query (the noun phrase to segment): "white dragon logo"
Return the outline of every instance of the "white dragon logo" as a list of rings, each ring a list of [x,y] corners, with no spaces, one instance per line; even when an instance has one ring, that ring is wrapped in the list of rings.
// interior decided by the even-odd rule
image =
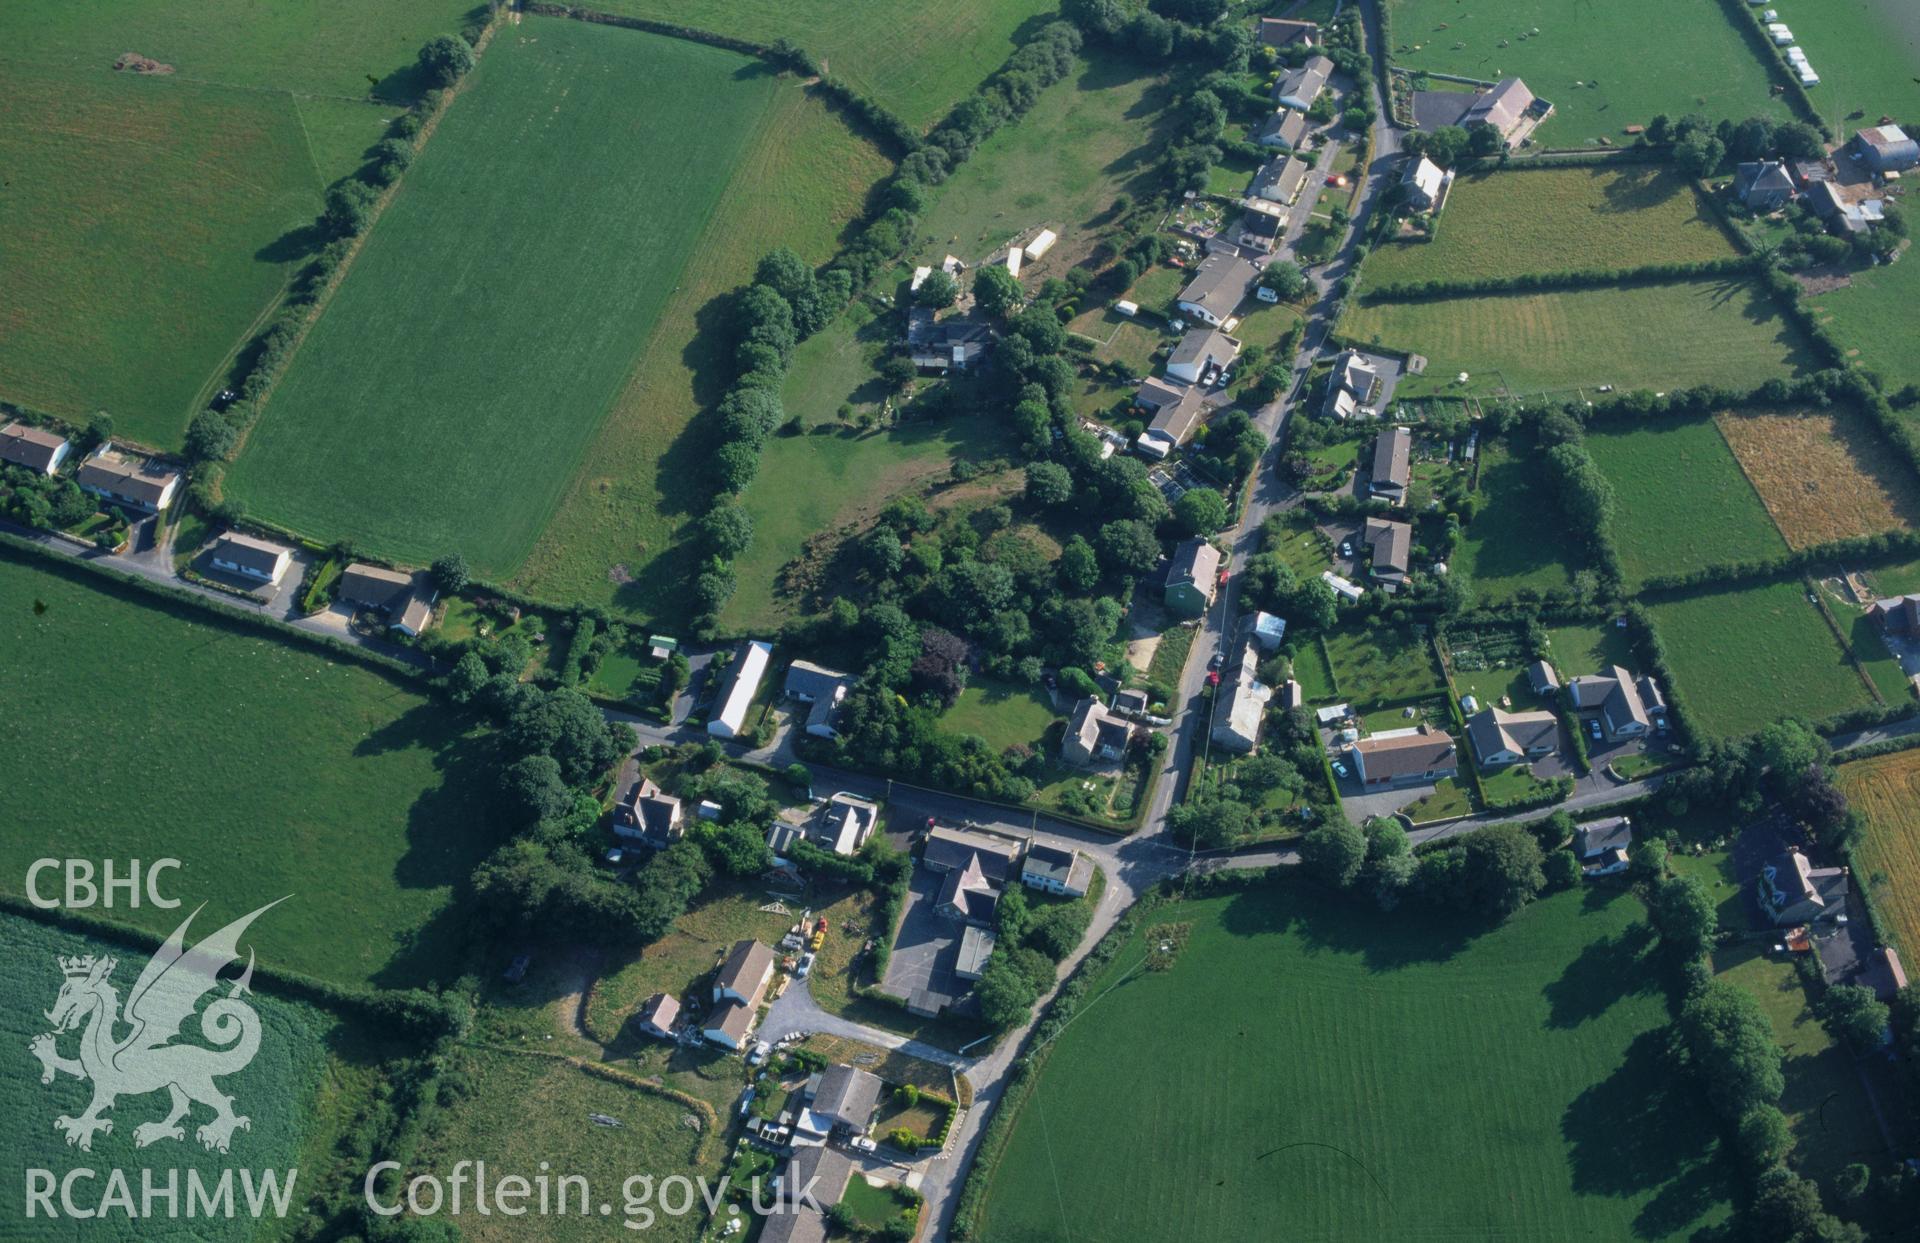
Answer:
[[[195,1101],[213,1109],[215,1117],[195,1131],[205,1149],[227,1153],[235,1129],[250,1129],[250,1118],[233,1113],[232,1100],[213,1081],[246,1068],[259,1049],[261,1029],[258,1014],[242,999],[249,991],[254,958],[250,949],[245,973],[230,982],[228,993],[207,1005],[198,1020],[201,1032],[217,1049],[173,1042],[203,996],[215,988],[221,971],[238,959],[238,940],[252,922],[277,902],[236,920],[188,949],[183,941],[198,907],[154,954],[128,995],[124,1016],[111,977],[118,960],[112,957],[58,957],[66,979],[52,1009],[45,1016],[55,1029],[30,1041],[29,1050],[43,1065],[42,1083],[51,1083],[59,1071],[93,1082],[93,1101],[80,1117],[61,1116],[53,1122],[71,1144],[90,1152],[96,1133],[111,1133],[114,1121],[102,1116],[123,1095],[139,1096],[167,1088],[172,1104],[165,1120],[140,1124],[134,1131],[135,1146],[144,1147],[164,1139],[184,1140],[181,1124]],[[59,1036],[84,1025],[77,1060],[59,1055]],[[121,1026],[132,1028],[123,1039],[114,1034]]]

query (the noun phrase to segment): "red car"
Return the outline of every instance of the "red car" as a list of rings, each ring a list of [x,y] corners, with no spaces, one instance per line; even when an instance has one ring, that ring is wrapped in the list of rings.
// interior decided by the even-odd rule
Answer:
[[[1218,687],[1221,681],[1221,677],[1218,671],[1208,672],[1207,679],[1207,684],[1211,687]]]
[[[823,933],[828,931],[829,923],[827,919],[823,917],[817,920],[814,931],[817,933]]]

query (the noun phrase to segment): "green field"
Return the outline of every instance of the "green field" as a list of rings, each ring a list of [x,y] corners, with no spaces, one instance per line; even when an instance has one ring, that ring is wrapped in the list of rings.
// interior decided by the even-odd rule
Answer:
[[[1920,262],[1916,262],[1910,245],[1896,263],[1852,272],[1850,285],[1808,298],[1808,305],[1852,351],[1856,351],[1859,364],[1883,375],[1889,392],[1904,385],[1920,383],[1920,360],[1915,351],[1898,344],[1911,336],[1913,308],[1920,303]]]
[[[1398,242],[1377,246],[1363,265],[1363,287],[1437,280],[1463,280],[1556,271],[1624,269],[1658,263],[1697,262],[1729,257],[1737,253],[1726,233],[1685,177],[1665,165],[1630,164],[1621,166],[1535,169],[1521,172],[1469,174],[1455,179],[1431,242]]]
[[[1694,730],[1711,737],[1739,737],[1789,715],[1814,720],[1870,704],[1872,699],[1798,581],[1786,581],[1732,592],[1704,594],[1649,606]]]
[[[1606,5],[1567,4],[1560,0],[1496,0],[1463,8],[1449,0],[1389,0],[1392,30],[1391,62],[1409,69],[1451,73],[1487,81],[1518,75],[1538,97],[1552,102],[1556,111],[1535,134],[1537,145],[1581,148],[1604,136],[1620,144],[1625,125],[1648,122],[1657,113],[1739,119],[1759,112],[1788,117],[1786,105],[1770,94],[1771,81],[1758,48],[1733,26],[1717,0],[1687,0],[1679,6],[1657,0],[1622,0]]]
[[[420,562],[458,548],[482,574],[500,578],[519,564],[558,503],[678,277],[774,85],[742,58],[707,46],[561,19],[531,18],[494,42],[288,370],[227,484],[259,516],[326,539],[353,537],[365,551]],[[689,166],[682,157],[685,130],[697,125],[705,140],[702,159]]]
[[[1017,239],[1023,241],[1041,226],[1053,228],[1062,241],[1042,263],[1054,272],[1064,258],[1087,253],[1090,231],[1123,192],[1138,198],[1152,186],[1158,150],[1172,137],[1171,90],[1165,79],[1130,57],[1102,55],[1086,59],[1063,81],[1047,89],[1025,116],[992,135],[934,194],[921,220],[919,263],[938,263],[946,252],[977,263]]]
[[[275,638],[211,621],[202,612],[103,590],[75,569],[50,572],[0,558],[0,730],[10,779],[0,784],[0,822],[40,829],[0,841],[0,891],[20,894],[28,864],[45,853],[55,831],[68,858],[181,859],[170,884],[187,904],[207,901],[209,919],[231,918],[279,897],[293,896],[273,913],[271,964],[348,985],[408,986],[457,974],[465,930],[448,910],[454,893],[499,837],[491,750],[444,708],[388,677]],[[126,913],[127,922],[164,935],[178,922],[173,912],[144,906]]]
[[[949,732],[972,735],[983,739],[996,754],[1013,745],[1033,746],[1051,723],[1065,715],[1055,709],[1048,692],[1041,688],[1018,686],[976,676],[963,691],[954,706],[942,715],[941,724]]]
[[[1378,625],[1369,629],[1341,631],[1327,636],[1325,643],[1340,697],[1363,709],[1367,705],[1395,704],[1436,695],[1444,696],[1445,690],[1427,638],[1410,627],[1396,629]]]
[[[1565,624],[1548,627],[1548,644],[1552,662],[1566,679],[1596,672],[1615,664],[1632,668],[1632,646],[1628,631],[1607,623],[1593,625]]]
[[[1261,1238],[1360,1240],[1681,1238],[1726,1216],[1731,1172],[1716,1154],[1715,1126],[1663,1052],[1667,1010],[1640,905],[1624,895],[1565,893],[1534,904],[1504,926],[1479,936],[1408,907],[1384,917],[1366,901],[1280,884],[1156,909],[1144,922],[1192,924],[1172,969],[1146,974],[1137,939],[1087,991],[1092,1000],[1054,1045],[1033,1095],[1025,1102],[984,1204],[981,1239],[1149,1239],[1164,1243],[1247,1237],[1255,1213]]]
[[[1822,79],[1809,93],[1817,110],[1837,131],[1848,137],[1857,126],[1872,124],[1883,114],[1910,119],[1920,104],[1920,87],[1914,79],[1920,74],[1920,10],[1906,0],[1828,0],[1811,10],[1782,10],[1797,40]]]
[[[912,422],[897,430],[865,435],[822,429],[823,434],[771,438],[764,449],[759,475],[743,501],[756,526],[753,544],[735,562],[739,587],[722,615],[725,624],[745,630],[764,629],[824,607],[833,594],[832,568],[825,556],[839,541],[829,538],[825,550],[810,549],[809,540],[865,525],[893,496],[922,489],[930,481],[946,478],[955,460],[977,459],[999,441],[1000,428],[974,419]]]
[[[832,255],[843,226],[859,212],[866,191],[887,169],[880,152],[790,79],[781,79],[757,118],[724,192],[700,231],[637,366],[618,393],[562,501],[512,585],[544,598],[594,604],[672,621],[684,616],[692,555],[680,538],[685,522],[702,510],[711,494],[712,425],[696,417],[717,401],[733,374],[733,337],[723,327],[723,299],[749,279],[762,255],[783,244],[813,263]],[[748,496],[767,490],[766,465]],[[845,395],[823,397],[832,411]]]
[[[780,38],[792,39],[813,54],[831,75],[870,95],[915,127],[929,127],[1003,63],[1015,48],[1014,33],[1049,9],[1039,0],[981,0],[965,5],[904,5],[881,0],[710,0],[691,9],[677,0],[605,0],[602,9],[677,24],[689,24],[725,35],[769,44]]]
[[[1586,436],[1586,448],[1612,484],[1617,500],[1614,535],[1623,571],[1630,584],[1657,574],[1680,574],[1712,566],[1784,555],[1788,547],[1712,418],[1598,425]]]
[[[61,1072],[50,1086],[40,1083],[41,1065],[26,1053],[28,1042],[51,1029],[44,1016],[63,986],[58,957],[89,954],[118,960],[110,978],[124,1000],[151,953],[7,915],[0,917],[0,1039],[10,1051],[0,1081],[0,1107],[13,1122],[0,1135],[0,1156],[13,1170],[50,1169],[59,1177],[78,1165],[101,1171],[95,1180],[75,1180],[77,1204],[98,1203],[109,1168],[123,1170],[138,1196],[141,1169],[152,1169],[163,1187],[167,1170],[180,1170],[181,1212],[184,1218],[188,1170],[197,1171],[210,1187],[233,1165],[258,1173],[301,1167],[287,1221],[297,1221],[321,1173],[307,1164],[310,1140],[324,1125],[314,1114],[329,1069],[328,1046],[339,1039],[339,1027],[329,1016],[311,1007],[255,991],[249,1000],[261,1024],[259,1051],[243,1069],[215,1081],[234,1098],[233,1111],[249,1119],[249,1129],[235,1131],[228,1155],[205,1150],[193,1130],[213,1117],[211,1107],[195,1104],[182,1140],[135,1146],[135,1127],[164,1117],[169,1101],[165,1093],[122,1096],[105,1116],[116,1122],[111,1132],[95,1136],[91,1154],[70,1149],[52,1119],[83,1114],[93,1093],[90,1084]],[[85,1237],[104,1240],[184,1236],[108,1214],[80,1232],[56,1225],[10,1226],[9,1239]],[[258,1232],[242,1201],[238,1217],[196,1219],[193,1239],[211,1243],[280,1236],[273,1228]],[[254,925],[243,944],[256,946],[262,963],[275,963],[286,936],[271,912]],[[62,1056],[77,1057],[82,1032],[62,1036],[57,1047]],[[15,1188],[0,1201],[11,1218],[25,1214]],[[202,918],[194,923],[188,940],[219,930],[220,925]],[[191,1043],[203,1043],[192,1021],[184,1029]],[[183,908],[168,927],[186,916]]]
[[[1342,317],[1339,332],[1358,344],[1374,343],[1425,355],[1430,361],[1424,376],[1407,378],[1395,392],[1404,397],[1509,391],[1518,395],[1611,384],[1621,389],[1650,388],[1661,391],[1709,383],[1749,387],[1769,377],[1792,377],[1818,368],[1814,358],[1761,289],[1742,281],[1705,280],[1668,284],[1354,306]],[[1456,384],[1457,372],[1471,373],[1467,386]]]
[[[1524,590],[1547,592],[1571,587],[1574,573],[1582,567],[1583,555],[1574,545],[1563,526],[1540,522],[1540,514],[1551,512],[1556,502],[1540,467],[1535,446],[1524,446],[1517,451],[1504,441],[1481,440],[1477,513],[1463,531],[1452,560],[1455,573],[1463,573],[1485,600],[1507,599]]]

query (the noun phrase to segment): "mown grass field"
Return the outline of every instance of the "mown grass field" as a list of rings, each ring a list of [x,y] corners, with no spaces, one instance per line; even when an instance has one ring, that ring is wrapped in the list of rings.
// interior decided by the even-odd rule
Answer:
[[[457,548],[486,576],[503,578],[521,562],[556,506],[662,309],[774,86],[743,57],[687,42],[555,18],[531,18],[495,40],[286,373],[228,479],[228,489],[260,516],[328,540],[351,536],[367,551],[416,563]],[[701,161],[684,161],[685,134],[696,127],[705,139]]]
[[[1249,1214],[1259,1213],[1261,1237],[1333,1240],[1500,1238],[1680,1238],[1727,1217],[1731,1175],[1703,1106],[1662,1053],[1667,1013],[1640,904],[1602,891],[1554,895],[1482,936],[1407,908],[1385,918],[1365,903],[1283,884],[1159,908],[1144,923],[1189,923],[1190,935],[1169,971],[1143,973],[1141,941],[1126,946],[1088,995],[1097,998],[1059,1038],[1017,1122],[984,1204],[981,1239],[1147,1239],[1175,1243],[1246,1236]],[[1116,1125],[1114,1085],[1125,1084],[1125,1125]]]
[[[1014,34],[1050,10],[1039,0],[985,0],[965,5],[902,5],[883,0],[711,0],[692,9],[676,0],[605,0],[604,10],[699,28],[766,44],[785,37],[805,47],[835,77],[847,81],[913,125],[928,128],[1003,63],[1016,46]]]
[[[1666,165],[1630,164],[1614,167],[1552,168],[1504,173],[1476,173],[1455,178],[1432,242],[1399,242],[1377,246],[1364,263],[1362,288],[1434,280],[1462,280],[1553,271],[1624,269],[1658,263],[1706,261],[1735,255],[1733,244],[1687,179]]]
[[[543,598],[589,603],[670,620],[684,616],[692,555],[678,540],[687,521],[703,510],[711,491],[712,430],[695,417],[719,398],[733,373],[731,336],[723,327],[723,296],[749,280],[762,255],[784,244],[812,263],[831,256],[843,226],[858,213],[865,192],[888,168],[880,153],[791,80],[781,79],[758,111],[723,192],[691,242],[688,258],[634,368],[621,386],[564,497],[512,582]],[[768,489],[768,465],[764,462],[749,497]]]
[[[1661,391],[1709,383],[1749,387],[1769,377],[1792,377],[1818,368],[1802,340],[1758,287],[1742,281],[1705,280],[1669,284],[1353,306],[1341,320],[1339,332],[1353,341],[1420,353],[1430,360],[1425,376],[1406,378],[1395,392],[1404,397],[1507,391],[1522,395],[1612,384],[1621,389],[1646,387]],[[1457,372],[1470,373],[1466,386],[1456,384]]]
[[[1912,333],[1912,308],[1920,303],[1920,267],[1910,246],[1896,263],[1853,272],[1850,285],[1810,297],[1807,304],[1857,356],[1859,364],[1880,373],[1888,382],[1889,391],[1907,384],[1920,383],[1920,356],[1904,345]]]
[[[184,81],[136,80],[107,71],[83,74],[8,63],[0,53],[7,89],[0,93],[0,161],[9,181],[0,199],[0,287],[7,290],[0,326],[0,396],[80,421],[97,408],[110,411],[122,436],[159,447],[176,447],[204,386],[280,292],[288,273],[285,262],[263,257],[286,232],[308,224],[320,206],[322,187],[290,96]]]
[[[1835,771],[1839,785],[1865,822],[1865,829],[1854,848],[1855,863],[1886,931],[1905,960],[1920,954],[1920,751],[1907,751],[1839,766]]]
[[[1789,546],[1800,549],[1851,538],[1907,529],[1920,515],[1920,483],[1872,427],[1851,411],[1725,412],[1714,420]]]
[[[1659,113],[1738,119],[1758,113],[1789,117],[1786,105],[1770,94],[1771,80],[1755,46],[1735,28],[1715,0],[1687,0],[1680,7],[1657,0],[1624,0],[1608,5],[1569,5],[1557,0],[1501,0],[1465,7],[1443,0],[1389,0],[1393,40],[1387,56],[1396,65],[1494,81],[1506,76],[1521,76],[1536,95],[1553,103],[1556,112],[1535,133],[1536,144],[1580,148],[1604,136],[1621,143],[1625,125],[1646,122]]]
[[[1849,133],[1856,125],[1870,124],[1881,115],[1909,116],[1920,99],[1920,87],[1913,79],[1920,74],[1920,10],[1902,0],[1831,0],[1814,8],[1781,11],[1822,80],[1810,93],[1817,110],[1838,132]]]
[[[151,953],[8,915],[0,919],[0,1039],[10,1051],[0,1075],[0,1105],[15,1122],[0,1132],[0,1158],[16,1170],[50,1169],[57,1178],[78,1165],[100,1170],[97,1180],[76,1180],[76,1203],[103,1194],[107,1170],[120,1169],[138,1196],[142,1169],[151,1169],[162,1187],[170,1170],[178,1170],[183,1218],[188,1170],[196,1170],[209,1188],[236,1165],[259,1174],[305,1166],[311,1140],[328,1125],[314,1110],[329,1070],[328,1045],[338,1039],[339,1024],[313,1007],[257,992],[249,999],[262,1027],[258,1052],[244,1068],[217,1081],[251,1126],[234,1134],[228,1155],[205,1150],[193,1130],[213,1117],[211,1108],[197,1104],[184,1124],[185,1138],[137,1148],[134,1133],[139,1124],[163,1118],[169,1106],[166,1093],[121,1096],[106,1116],[116,1123],[110,1133],[96,1135],[91,1155],[72,1150],[52,1124],[55,1116],[80,1116],[93,1096],[91,1084],[63,1073],[43,1086],[40,1063],[25,1052],[30,1041],[51,1029],[44,1016],[65,982],[56,958],[89,954],[118,960],[110,979],[124,1000]],[[192,1238],[212,1243],[259,1238],[243,1197],[233,1219],[196,1218]],[[105,1241],[154,1237],[154,1226],[111,1214],[89,1223],[84,1236]],[[257,947],[261,963],[276,963],[286,935],[274,922],[275,911],[254,924],[245,943]],[[288,1222],[298,1218],[318,1170],[306,1167],[295,1185]],[[10,1226],[11,1239],[74,1237],[55,1225]],[[84,1030],[60,1037],[57,1048],[64,1057],[77,1057]],[[190,942],[221,927],[202,916],[189,933]],[[25,1216],[25,1205],[11,1189],[3,1201],[11,1215]],[[190,1043],[204,1043],[195,1023],[185,1027]],[[192,907],[173,912],[175,925]],[[234,1196],[242,1195],[236,1171]]]
[[[0,783],[0,822],[30,830],[0,839],[0,890],[21,895],[27,867],[57,836],[65,856],[96,859],[178,858],[184,866],[168,880],[182,902],[208,902],[207,919],[231,918],[287,894],[293,897],[273,912],[271,953],[263,961],[345,985],[409,986],[455,974],[465,945],[449,905],[475,865],[500,839],[491,750],[446,709],[390,678],[276,639],[210,622],[205,614],[99,589],[92,581],[0,558],[0,746],[9,757],[7,781]],[[126,921],[164,936],[178,921],[174,912],[144,906],[124,913]]]
[[[1557,503],[1541,470],[1536,447],[1528,445],[1517,450],[1503,441],[1483,441],[1480,449],[1478,509],[1456,548],[1452,563],[1486,599],[1507,599],[1522,591],[1551,591],[1571,586],[1574,573],[1582,567],[1583,557],[1561,526],[1539,521]]]
[[[1613,487],[1616,498],[1614,536],[1624,574],[1631,584],[1656,574],[1679,574],[1711,566],[1780,555],[1787,551],[1786,544],[1714,420],[1703,418],[1598,425],[1590,430],[1584,444]]]
[[[942,715],[941,724],[950,732],[981,737],[996,754],[1015,744],[1034,745],[1051,723],[1065,715],[1055,709],[1044,689],[1014,685],[976,677],[961,694],[954,706]]]
[[[1728,592],[1702,594],[1648,606],[1693,727],[1708,736],[1728,738],[1744,735],[1787,716],[1817,719],[1870,704],[1872,699],[1827,626],[1797,581],[1785,581]]]

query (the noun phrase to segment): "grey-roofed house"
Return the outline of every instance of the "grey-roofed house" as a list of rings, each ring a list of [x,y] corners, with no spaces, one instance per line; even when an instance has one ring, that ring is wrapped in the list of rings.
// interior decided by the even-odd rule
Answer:
[[[680,839],[684,832],[682,801],[676,797],[667,795],[651,780],[643,776],[633,782],[614,807],[613,832],[625,840],[638,842],[657,849],[663,848]]]
[[[260,583],[277,585],[292,562],[292,551],[285,546],[229,530],[215,540],[208,552],[208,559],[213,568]]]
[[[1848,870],[1843,867],[1816,868],[1798,849],[1791,849],[1762,867],[1757,887],[1760,904],[1775,924],[1784,926],[1834,918],[1843,915],[1850,886]]]
[[[807,835],[815,844],[838,855],[849,856],[855,855],[870,837],[877,823],[880,808],[873,801],[843,792],[837,792],[820,808]]]
[[[1866,616],[1876,626],[1884,632],[1907,637],[1920,637],[1920,593],[1912,593],[1902,596],[1875,599],[1868,607]]]
[[[82,489],[112,503],[156,513],[166,510],[176,494],[181,480],[181,473],[157,465],[145,458],[119,450],[110,444],[102,444],[77,470],[75,480]]]
[[[1334,69],[1334,64],[1327,56],[1316,54],[1308,58],[1302,65],[1283,74],[1275,88],[1275,103],[1281,106],[1305,110],[1311,107],[1317,97],[1325,90]]]
[[[1254,134],[1254,141],[1262,146],[1288,151],[1299,150],[1311,132],[1311,125],[1305,113],[1291,108],[1282,108],[1271,113]],[[1292,201],[1290,197],[1276,201]]]
[[[1284,640],[1287,624],[1284,618],[1262,611],[1255,611],[1245,624],[1245,632],[1248,638],[1263,651],[1270,653],[1278,650]]]
[[[1150,424],[1135,440],[1135,448],[1144,455],[1163,460],[1188,440],[1208,409],[1204,391],[1195,385],[1184,386],[1177,400],[1158,407]]]
[[[410,635],[419,635],[430,622],[435,591],[431,584],[410,573],[365,563],[352,563],[343,571],[335,592],[337,599],[385,614],[392,628]]]
[[[1632,821],[1626,816],[1614,816],[1582,824],[1576,830],[1574,838],[1575,854],[1583,861],[1598,859],[1615,850],[1626,850],[1632,845]]]
[[[711,1043],[736,1051],[742,1048],[752,1027],[754,1006],[730,1000],[714,1006],[702,1023],[702,1036]]]
[[[677,999],[661,991],[651,996],[636,1010],[636,1021],[643,1031],[660,1038],[671,1039],[682,1008]]]
[[[774,968],[775,956],[771,949],[755,940],[745,938],[735,943],[721,964],[712,986],[712,1000],[716,1005],[731,999],[751,1007],[757,1004]]]
[[[1180,312],[1217,327],[1230,319],[1260,273],[1256,266],[1240,256],[1218,252],[1209,255],[1201,264],[1180,294],[1177,303]]]
[[[1471,715],[1466,721],[1468,734],[1480,763],[1487,767],[1502,767],[1551,754],[1558,748],[1559,722],[1554,713],[1543,711],[1509,713],[1495,707],[1487,707]]]
[[[1503,144],[1512,148],[1525,136],[1529,119],[1543,119],[1551,110],[1541,103],[1518,77],[1504,78],[1490,90],[1476,97],[1460,122],[1463,129],[1482,124],[1490,125],[1500,137]]]
[[[1457,748],[1449,735],[1423,725],[1418,732],[1395,737],[1362,739],[1350,748],[1356,773],[1363,786],[1396,788],[1431,783],[1457,775],[1459,766]]]
[[[1142,412],[1152,414],[1180,400],[1190,391],[1188,385],[1175,383],[1169,380],[1157,377],[1150,377],[1140,382],[1133,399],[1133,407]]]
[[[946,873],[937,895],[934,909],[937,914],[949,919],[986,926],[993,925],[1000,890],[987,878],[981,864],[981,858],[977,854],[970,857],[965,866]]]
[[[1404,504],[1411,481],[1411,431],[1408,427],[1396,426],[1383,431],[1375,438],[1368,489],[1370,495],[1394,504]]]
[[[854,1163],[843,1151],[823,1145],[814,1145],[798,1149],[792,1156],[779,1177],[779,1199],[783,1204],[811,1203],[821,1209],[830,1208],[839,1202],[854,1171]],[[764,1241],[767,1237],[764,1229],[760,1237]]]
[[[1443,170],[1424,155],[1408,157],[1401,180],[1406,202],[1419,211],[1432,211],[1442,203],[1453,178],[1452,172]]]
[[[1075,706],[1062,739],[1062,757],[1069,763],[1084,766],[1102,766],[1119,762],[1124,756],[1131,734],[1131,727],[1125,719],[1112,712],[1096,696],[1087,696]]]
[[[993,833],[939,826],[927,831],[922,853],[922,863],[934,871],[944,873],[964,868],[970,860],[978,858],[980,868],[987,877],[997,883],[1003,883],[1014,874],[1029,845],[1028,839]]]
[[[969,924],[963,930],[953,970],[954,975],[963,980],[975,981],[981,978],[997,942],[995,931],[990,928]]]
[[[68,455],[71,447],[66,438],[48,430],[15,421],[0,429],[0,460],[22,467],[42,475],[53,476]]]
[[[1257,653],[1253,643],[1241,643],[1238,655],[1221,671],[1221,680],[1216,690],[1210,737],[1216,747],[1247,755],[1256,749],[1261,725],[1266,708],[1272,697],[1272,689],[1259,682],[1256,675]]]
[[[823,698],[836,700],[844,695],[854,679],[849,674],[804,660],[795,660],[789,667],[783,689],[786,696],[804,703],[811,703]]]
[[[1613,666],[1603,674],[1573,678],[1571,686],[1574,707],[1579,710],[1597,710],[1605,738],[1611,741],[1644,736],[1650,730],[1651,722],[1638,684],[1623,667]]]
[[[1558,692],[1561,688],[1560,681],[1552,666],[1544,660],[1535,660],[1528,665],[1527,672],[1530,686],[1536,695],[1546,696]]]
[[[1220,558],[1219,551],[1205,539],[1193,537],[1175,547],[1164,582],[1163,600],[1167,606],[1183,616],[1200,616],[1211,606],[1217,587]]]
[[[917,368],[938,372],[969,369],[985,357],[993,342],[993,332],[987,322],[966,316],[955,316],[936,322],[923,322],[917,326],[910,320],[909,351],[911,360]]]
[[[882,1080],[869,1072],[845,1065],[834,1065],[826,1068],[819,1077],[810,1107],[815,1114],[831,1122],[835,1129],[862,1136],[868,1131],[882,1091]]]
[[[1297,44],[1308,47],[1318,46],[1321,38],[1319,25],[1311,21],[1266,17],[1261,17],[1258,27],[1258,38],[1263,45],[1275,48],[1282,48]]]
[[[1920,165],[1920,142],[1909,136],[1899,125],[1887,124],[1860,129],[1851,143],[1862,161],[1873,171],[1880,173],[1905,170]]]
[[[1370,552],[1370,575],[1374,580],[1394,584],[1404,583],[1409,573],[1412,542],[1412,528],[1409,523],[1370,517],[1365,520],[1362,537]]]
[[[1198,383],[1211,368],[1227,368],[1238,358],[1241,348],[1240,341],[1213,328],[1196,328],[1186,332],[1176,344],[1165,368],[1169,376],[1191,384]]]
[[[1755,211],[1770,212],[1783,207],[1795,197],[1798,192],[1794,179],[1783,163],[1777,160],[1743,162],[1738,165],[1734,185],[1736,194],[1740,201]]]
[[[1084,896],[1090,889],[1094,866],[1087,856],[1072,848],[1035,843],[1029,850],[1022,867],[1021,882],[1030,888],[1054,894],[1075,897]]]
[[[1292,204],[1299,196],[1310,170],[1306,162],[1296,156],[1289,155],[1268,162],[1256,173],[1253,184],[1253,198],[1270,203],[1284,205]]]

